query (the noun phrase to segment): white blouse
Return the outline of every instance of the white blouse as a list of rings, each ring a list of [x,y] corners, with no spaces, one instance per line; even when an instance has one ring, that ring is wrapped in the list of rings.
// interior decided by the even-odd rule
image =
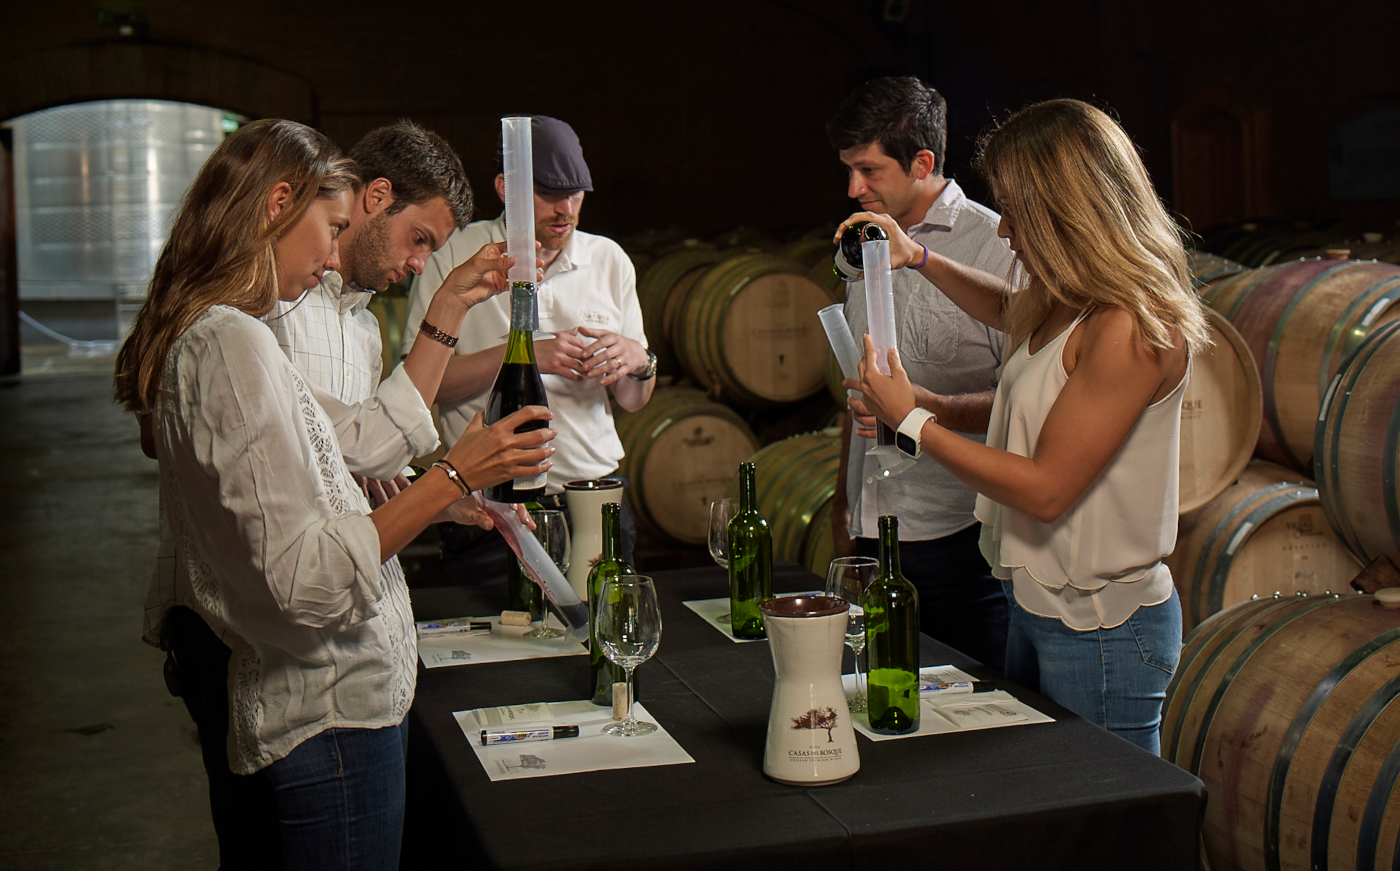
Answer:
[[[1047,524],[979,494],[974,514],[982,522],[981,547],[995,577],[1012,581],[1017,603],[1033,614],[1060,619],[1069,628],[1081,631],[1115,627],[1126,621],[1138,608],[1166,602],[1173,589],[1170,571],[1161,560],[1175,547],[1178,504],[1178,457],[1181,405],[1190,372],[1191,365],[1171,393],[1146,408],[1121,447],[1077,501],[1056,520]],[[1028,458],[1034,455],[1041,427],[1068,378],[1061,355],[1068,339],[1087,312],[1032,356],[1027,339],[1005,363],[990,416],[987,444]]]
[[[380,563],[380,537],[350,470],[379,479],[393,478],[411,458],[434,449],[437,440],[430,413],[401,366],[363,403],[348,406],[311,386],[290,363],[264,323],[236,309],[216,305],[177,340],[167,358],[153,412],[162,497],[175,546],[173,581],[156,581],[148,599],[148,622],[157,624],[172,604],[193,608],[231,648],[229,760],[234,773],[250,774],[281,758],[306,739],[334,727],[380,728],[400,723],[412,700],[416,674],[416,638],[407,588],[396,558]]]

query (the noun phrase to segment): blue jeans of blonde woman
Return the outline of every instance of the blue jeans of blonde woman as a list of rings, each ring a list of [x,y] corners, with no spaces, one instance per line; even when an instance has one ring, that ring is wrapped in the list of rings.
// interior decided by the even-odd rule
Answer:
[[[1166,690],[1179,660],[1182,643],[1182,617],[1179,599],[1174,588],[1169,600],[1154,606],[1138,608],[1126,622],[1110,629],[1079,631],[1067,627],[1060,619],[1038,616],[1027,611],[1016,602],[1011,581],[1002,581],[1010,611],[1005,676],[1040,693],[1082,717],[1155,754],[1159,754],[1161,715]]]

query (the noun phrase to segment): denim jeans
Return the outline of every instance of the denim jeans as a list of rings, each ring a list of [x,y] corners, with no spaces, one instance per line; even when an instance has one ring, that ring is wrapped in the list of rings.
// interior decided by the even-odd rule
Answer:
[[[975,659],[999,674],[1003,672],[1007,633],[1007,599],[1000,584],[993,577],[979,546],[981,524],[974,525],[938,539],[899,542],[901,573],[914,585],[919,595],[921,632]],[[863,556],[878,557],[878,539],[856,538],[856,553]]]
[[[1182,638],[1182,614],[1176,589],[1165,603],[1139,608],[1125,623],[1113,628],[1081,632],[1069,628],[1059,619],[1032,615],[1015,602],[1011,581],[1002,581],[1011,612],[1006,653],[1006,677],[1039,692],[1073,712],[1158,756],[1160,748],[1160,723],[1165,691],[1179,660]]]
[[[405,794],[405,768],[408,730],[406,721],[396,726],[377,729],[330,729],[302,742],[287,756],[264,769],[274,791],[281,830],[282,861],[285,868],[312,871],[392,871],[398,867],[402,835]]]
[[[165,631],[174,657],[176,687],[198,728],[205,770],[209,781],[211,811],[220,849],[220,871],[275,871],[279,869],[397,869],[404,810],[407,724],[380,729],[329,729],[301,743],[288,756],[252,775],[232,774],[226,752],[229,717],[227,674],[231,652],[194,611],[176,606],[166,617]]]

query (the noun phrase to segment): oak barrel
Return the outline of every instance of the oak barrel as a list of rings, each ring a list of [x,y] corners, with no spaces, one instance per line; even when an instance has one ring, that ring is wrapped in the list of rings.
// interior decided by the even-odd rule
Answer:
[[[829,293],[789,260],[761,254],[740,254],[716,263],[693,283],[686,295],[677,331],[671,337],[682,368],[704,389],[717,390],[727,403],[752,408],[797,401],[822,389],[824,382],[821,348],[826,340],[816,312],[833,301]]]
[[[798,562],[811,567],[810,560],[825,558],[828,563],[833,548],[830,517],[831,505],[836,489],[840,455],[839,429],[832,428],[790,437],[765,447],[750,458],[755,464],[760,513],[768,520],[772,537],[774,560]],[[738,496],[738,481],[735,475],[729,484],[727,495]],[[825,576],[826,564],[822,563],[820,570],[813,568],[815,573]]]
[[[1197,250],[1188,250],[1188,266],[1193,283],[1198,289],[1220,279],[1246,270],[1248,267],[1224,257]]]
[[[1185,513],[1200,507],[1218,495],[1236,479],[1249,461],[1257,441],[1262,417],[1262,392],[1258,372],[1250,352],[1239,334],[1222,315],[1207,308],[1206,315],[1214,344],[1192,361],[1192,374],[1183,398],[1179,447],[1179,512]]]
[[[1342,590],[1361,567],[1328,525],[1315,485],[1296,471],[1258,460],[1246,467],[1237,481],[1204,506],[1179,518],[1177,547],[1166,560],[1181,597],[1184,627],[1191,628],[1216,612],[1259,595],[1310,593]]]
[[[1384,609],[1369,595],[1261,598],[1218,613],[1188,636],[1164,703],[1162,756],[1203,779],[1209,795],[1203,829],[1204,846],[1213,871],[1236,869],[1390,869],[1395,867],[1397,835],[1400,831],[1400,702],[1400,611]]]
[[[703,393],[688,387],[658,388],[640,411],[618,414],[615,426],[626,453],[619,470],[633,481],[626,495],[639,526],[653,536],[690,544],[706,542],[710,501],[723,495],[738,466],[758,449],[758,442],[744,420],[731,409],[707,399]]]
[[[656,258],[638,280],[637,293],[650,349],[657,355],[659,373],[665,375],[677,375],[682,372],[673,347],[672,331],[679,310],[691,285],[715,263],[727,256],[725,251],[703,243],[691,243]]]
[[[1332,376],[1366,333],[1400,315],[1400,266],[1373,261],[1325,260],[1296,261],[1280,265],[1253,283],[1211,288],[1206,301],[1226,315],[1248,344],[1259,370],[1263,394],[1264,418],[1256,453],[1262,457],[1309,474],[1313,472],[1313,441],[1321,402]]]
[[[1365,565],[1383,554],[1400,566],[1400,460],[1400,319],[1375,330],[1356,350],[1348,363],[1334,378],[1324,402],[1316,432],[1314,467],[1325,514],[1342,540]]]

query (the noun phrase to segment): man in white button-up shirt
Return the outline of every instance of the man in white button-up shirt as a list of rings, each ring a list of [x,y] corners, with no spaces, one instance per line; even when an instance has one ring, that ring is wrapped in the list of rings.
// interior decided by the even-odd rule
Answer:
[[[654,385],[655,357],[647,350],[633,264],[616,241],[577,230],[585,193],[592,190],[591,178],[576,134],[568,124],[547,116],[532,116],[535,234],[545,266],[538,294],[539,329],[552,337],[535,341],[535,352],[558,434],[552,443],[556,451],[546,487],[545,506],[563,508],[562,489],[567,481],[595,479],[614,474],[623,455],[609,403],[609,390],[623,409],[635,412],[648,402]],[[510,297],[504,293],[474,308],[467,319],[437,396],[443,438],[448,444],[459,435],[477,412],[484,411],[502,358],[509,327]],[[453,234],[441,250],[432,255],[413,287],[404,339],[405,353],[413,344],[422,312],[448,273],[487,243],[506,240],[503,214],[493,220],[476,222]],[[476,553],[479,546],[504,552],[496,535],[479,540],[471,529],[443,528],[445,550],[472,550],[473,563],[487,558]],[[629,563],[636,529],[624,508],[623,553]],[[504,202],[504,175],[495,178],[496,192]]]
[[[912,469],[880,481],[877,461],[865,453],[875,442],[846,428],[832,522],[838,552],[876,555],[878,515],[893,514],[900,519],[902,573],[920,590],[921,630],[1001,672],[1004,663],[1007,616],[1005,597],[978,549],[979,526],[972,514],[976,493],[928,457],[921,457]],[[951,259],[997,275],[1008,275],[1013,253],[996,233],[999,215],[965,196],[956,181],[943,176],[947,106],[939,93],[913,77],[891,77],[869,81],[847,96],[827,130],[849,174],[848,195],[865,211],[891,215],[914,240]],[[985,438],[1003,346],[1002,334],[975,321],[913,269],[898,269],[892,277],[898,349],[918,393],[920,406],[932,411],[945,426],[980,440]],[[864,282],[849,284],[845,312],[855,337],[867,332]],[[855,400],[851,409],[863,415],[864,408]]]

